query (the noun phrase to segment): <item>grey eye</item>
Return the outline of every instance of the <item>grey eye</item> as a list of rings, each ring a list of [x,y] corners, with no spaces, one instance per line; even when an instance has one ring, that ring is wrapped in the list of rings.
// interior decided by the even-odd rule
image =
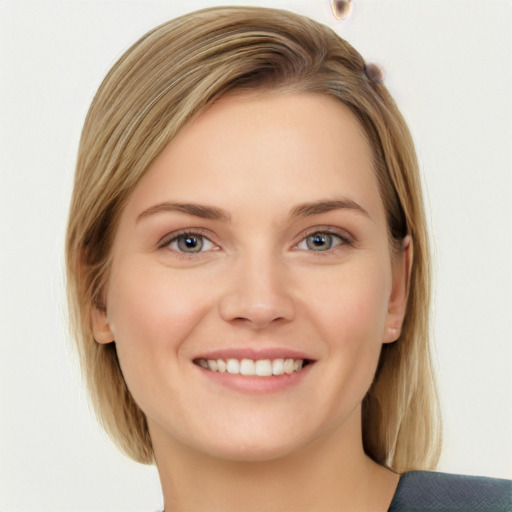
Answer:
[[[314,251],[325,251],[331,249],[335,244],[338,245],[341,241],[340,237],[332,234],[318,232],[320,233],[315,233],[305,238],[305,244],[308,249]]]
[[[176,253],[180,253],[183,255],[192,255],[215,250],[219,248],[207,237],[199,233],[191,232],[181,232],[163,243],[161,247],[165,247]]]
[[[199,235],[186,234],[178,236],[175,240],[177,244],[177,248],[182,252],[195,253],[200,252],[202,249],[204,244],[203,237]]]

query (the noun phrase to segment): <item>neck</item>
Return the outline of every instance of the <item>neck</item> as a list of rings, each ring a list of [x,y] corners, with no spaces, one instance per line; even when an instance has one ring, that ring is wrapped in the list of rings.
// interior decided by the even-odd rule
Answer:
[[[287,510],[302,511],[337,511],[386,512],[398,482],[398,475],[376,464],[364,454],[360,437],[358,442],[343,442],[336,433],[328,433],[292,454],[271,460],[259,461],[238,461],[219,459],[194,450],[184,445],[166,440],[166,451],[156,431],[152,435],[165,504],[165,512],[221,510],[225,511],[270,512]]]

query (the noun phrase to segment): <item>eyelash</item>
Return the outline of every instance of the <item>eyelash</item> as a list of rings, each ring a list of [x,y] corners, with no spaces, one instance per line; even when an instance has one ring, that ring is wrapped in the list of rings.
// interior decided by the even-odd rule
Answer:
[[[213,250],[217,250],[218,248],[202,230],[180,230],[180,231],[168,234],[162,238],[158,245],[158,249],[169,249],[179,257],[186,258],[195,257],[207,251],[187,252],[177,249],[173,249],[169,246],[175,242],[177,243],[181,237],[195,238],[204,241],[206,240],[215,247]]]
[[[342,234],[339,230],[327,227],[319,227],[321,228],[316,228],[305,235],[301,239],[295,247],[299,247],[302,243],[307,244],[307,240],[311,237],[317,235],[321,235],[334,238],[339,240],[339,243],[328,248],[324,250],[316,251],[312,249],[308,251],[305,249],[298,249],[313,253],[317,256],[327,256],[331,254],[341,247],[348,245],[350,246],[354,244],[352,240],[347,233]]]
[[[180,257],[186,258],[195,257],[206,252],[218,250],[218,246],[201,230],[183,230],[166,235],[159,243],[158,249],[169,249],[174,253]],[[327,227],[320,227],[313,230],[303,236],[300,240],[294,247],[297,250],[303,250],[307,252],[311,252],[319,256],[325,256],[332,253],[341,246],[348,245],[353,245],[352,239],[346,234],[342,234],[337,230]],[[171,249],[170,245],[174,243],[178,243],[180,238],[185,236],[191,238],[202,239],[203,245],[205,240],[215,247],[205,251],[201,250],[194,252],[187,252],[176,249]],[[304,249],[297,249],[301,243],[307,243],[307,239],[315,235],[323,235],[338,239],[339,243],[324,250],[319,251]]]

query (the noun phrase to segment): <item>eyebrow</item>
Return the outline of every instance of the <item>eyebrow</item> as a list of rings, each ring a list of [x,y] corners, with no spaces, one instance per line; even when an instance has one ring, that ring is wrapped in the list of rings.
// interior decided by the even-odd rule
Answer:
[[[163,202],[149,208],[138,215],[137,222],[154,214],[165,212],[179,212],[205,219],[230,221],[231,217],[230,213],[223,209],[215,207],[189,203],[183,203]]]
[[[354,211],[363,215],[371,219],[371,217],[367,211],[360,205],[351,199],[343,198],[338,199],[328,200],[323,200],[305,203],[297,206],[291,211],[290,218],[299,218],[317,215],[340,209]]]
[[[220,220],[227,221],[231,220],[231,215],[228,211],[221,208],[191,203],[184,203],[164,202],[153,206],[143,211],[137,218],[137,223],[141,220],[157,213],[168,212],[178,212],[210,220]],[[354,201],[345,198],[340,199],[315,201],[301,204],[293,208],[290,214],[290,219],[303,218],[318,215],[339,209],[352,210],[365,216],[371,218],[367,211],[360,205]]]

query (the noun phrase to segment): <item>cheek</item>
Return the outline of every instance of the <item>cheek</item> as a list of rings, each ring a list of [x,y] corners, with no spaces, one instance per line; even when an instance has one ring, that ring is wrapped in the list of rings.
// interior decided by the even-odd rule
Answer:
[[[309,283],[310,299],[304,303],[312,322],[316,323],[317,329],[323,333],[324,338],[331,340],[331,344],[340,345],[356,345],[371,343],[380,348],[380,343],[383,339],[388,307],[388,301],[391,283],[390,273],[377,264],[361,266],[356,265],[342,269],[336,274],[323,281],[323,286],[319,288],[318,283]]]
[[[181,360],[187,355],[182,353],[182,347],[193,329],[201,322],[209,308],[209,299],[205,296],[197,293],[197,287],[170,272],[163,272],[161,267],[153,266],[146,261],[137,258],[125,264],[118,264],[109,284],[107,299],[107,308],[109,320],[114,335],[119,363],[128,388],[136,402],[147,415],[151,417],[159,413],[158,397],[167,396],[179,397],[182,392],[178,383],[183,379]],[[175,375],[175,379],[161,378],[167,375]]]
[[[353,289],[350,297],[341,304],[344,309],[343,320],[350,331],[355,333],[360,332],[362,336],[368,336],[370,341],[380,342],[384,328],[387,310],[387,298],[386,289],[383,283],[375,283],[359,282]]]
[[[142,357],[157,359],[171,349],[175,352],[206,311],[208,298],[197,293],[197,286],[168,272],[162,272],[158,266],[153,267],[142,261],[138,265],[136,261],[130,265],[118,265],[119,272],[112,276],[107,305],[112,329],[114,333],[119,353],[128,356],[132,354]]]

